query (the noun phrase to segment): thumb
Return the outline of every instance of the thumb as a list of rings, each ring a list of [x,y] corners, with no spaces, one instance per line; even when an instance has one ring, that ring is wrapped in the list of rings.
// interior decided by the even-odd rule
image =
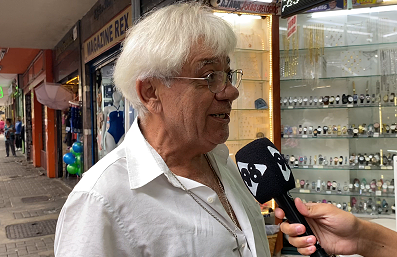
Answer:
[[[318,218],[326,216],[327,213],[329,213],[331,205],[329,204],[314,203],[310,203],[304,204],[300,198],[296,198],[295,200],[295,204],[299,212],[304,216],[310,218]]]

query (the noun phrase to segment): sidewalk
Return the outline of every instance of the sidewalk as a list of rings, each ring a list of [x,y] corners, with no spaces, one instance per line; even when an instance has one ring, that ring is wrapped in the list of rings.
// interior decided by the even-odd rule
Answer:
[[[0,257],[11,257],[26,256],[43,257],[54,256],[53,250],[55,226],[60,211],[68,195],[71,191],[77,181],[74,177],[70,180],[57,179],[50,179],[45,174],[45,170],[41,168],[36,168],[31,164],[27,162],[25,156],[18,151],[16,157],[5,157],[5,148],[4,137],[0,135]]]

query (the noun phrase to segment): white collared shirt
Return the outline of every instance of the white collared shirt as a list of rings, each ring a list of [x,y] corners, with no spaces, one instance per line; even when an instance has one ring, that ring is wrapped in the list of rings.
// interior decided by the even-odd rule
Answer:
[[[105,257],[141,256],[170,257],[182,256],[225,257],[239,256],[238,251],[233,251],[237,246],[236,240],[231,233],[206,211],[186,192],[182,188],[158,153],[147,143],[140,130],[136,120],[121,145],[107,155],[88,171],[70,194],[59,216],[54,244],[55,256],[62,257],[94,256]],[[235,213],[242,230],[235,230],[242,257],[270,257],[270,253],[263,219],[258,205],[246,187],[234,163],[229,157],[229,153],[226,145],[219,145],[208,155],[224,186],[226,194]],[[234,225],[215,192],[205,185],[183,177],[178,177],[181,183],[215,216],[234,231]]]

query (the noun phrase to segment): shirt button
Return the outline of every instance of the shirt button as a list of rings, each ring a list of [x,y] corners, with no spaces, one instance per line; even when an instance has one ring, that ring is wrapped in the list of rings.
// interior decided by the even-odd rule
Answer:
[[[213,197],[208,197],[207,200],[209,203],[213,203],[214,201]]]

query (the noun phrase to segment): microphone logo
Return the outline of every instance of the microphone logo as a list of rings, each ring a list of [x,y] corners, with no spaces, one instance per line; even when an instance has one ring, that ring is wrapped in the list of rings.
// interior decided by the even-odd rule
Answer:
[[[291,171],[288,165],[285,160],[281,155],[278,150],[270,146],[267,147],[267,148],[274,158],[274,159],[277,163],[282,173],[285,180],[285,181],[289,181],[291,173]]]
[[[256,194],[258,186],[262,181],[263,180],[263,176],[266,170],[267,170],[267,166],[263,164],[253,164],[249,163],[237,162],[241,175],[246,185],[254,196],[256,197]]]

